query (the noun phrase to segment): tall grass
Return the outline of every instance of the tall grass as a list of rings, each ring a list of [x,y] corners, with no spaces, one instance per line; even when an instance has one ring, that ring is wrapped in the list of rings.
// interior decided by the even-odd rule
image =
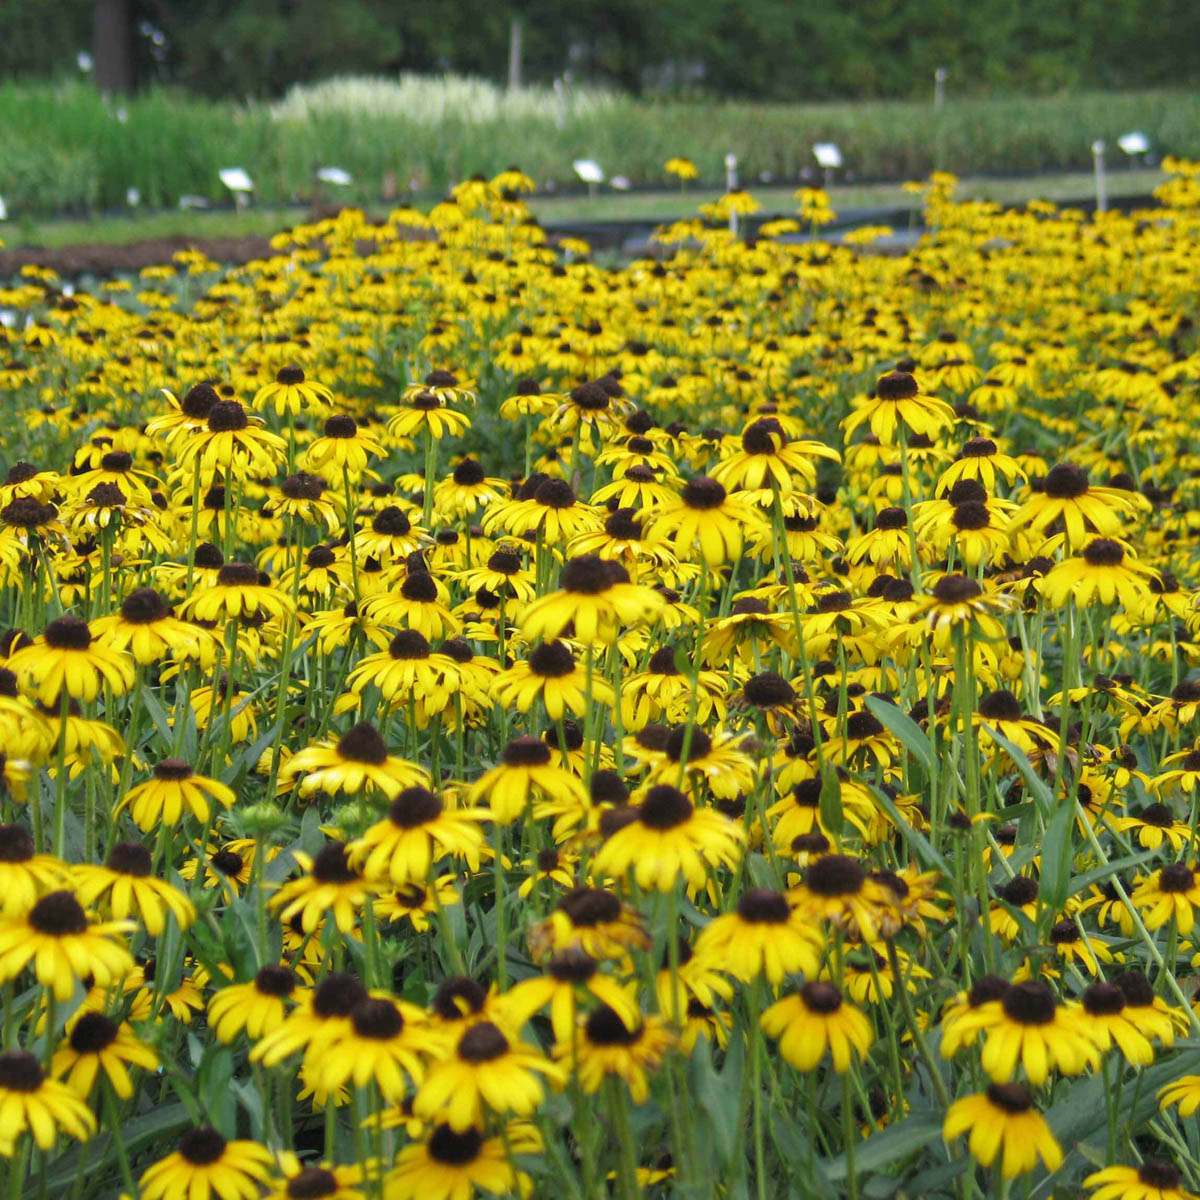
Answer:
[[[1141,129],[1157,153],[1200,154],[1200,95],[1165,91],[952,102],[939,112],[918,102],[772,105],[737,103],[652,103],[589,91],[558,97],[550,89],[528,89],[512,98],[490,84],[449,78],[418,82],[410,78],[398,81],[341,80],[294,91],[274,106],[207,101],[156,89],[123,103],[105,102],[82,83],[0,86],[0,191],[12,212],[47,213],[120,206],[133,186],[149,206],[175,205],[185,193],[223,199],[218,168],[237,164],[249,170],[260,201],[281,202],[309,195],[316,165],[340,165],[355,177],[345,199],[376,199],[386,178],[438,190],[474,171],[494,172],[517,162],[541,184],[573,182],[572,160],[593,157],[607,169],[641,183],[661,182],[664,159],[679,153],[694,158],[706,180],[720,179],[725,152],[738,154],[744,178],[794,179],[813,164],[811,145],[824,139],[838,142],[855,177],[894,179],[924,175],[937,165],[963,174],[1031,172],[1089,166],[1092,140]]]

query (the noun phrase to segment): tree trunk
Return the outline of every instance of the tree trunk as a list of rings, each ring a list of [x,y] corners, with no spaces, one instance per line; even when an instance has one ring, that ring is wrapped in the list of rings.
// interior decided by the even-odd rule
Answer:
[[[132,0],[93,0],[93,58],[96,84],[103,95],[131,94],[135,88],[134,39],[132,15]]]

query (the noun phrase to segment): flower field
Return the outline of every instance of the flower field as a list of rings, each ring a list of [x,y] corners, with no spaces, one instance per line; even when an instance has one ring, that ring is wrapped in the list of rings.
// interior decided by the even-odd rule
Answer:
[[[6,1197],[387,1199],[1002,1196],[1175,1200],[1200,1190],[1200,934],[1200,623],[1198,563],[1200,166],[1171,160],[1154,209],[1122,215],[956,203],[948,175],[923,187],[930,232],[907,254],[785,236],[828,219],[823,194],[806,189],[798,218],[740,242],[726,220],[752,206],[744,192],[658,233],[658,256],[604,267],[573,239],[551,247],[521,201],[531,182],[515,170],[462,184],[428,215],[400,208],[378,226],[353,211],[276,237],[273,258],[226,270],[196,254],[83,293],[35,267],[6,287],[0,442],[0,1184]]]

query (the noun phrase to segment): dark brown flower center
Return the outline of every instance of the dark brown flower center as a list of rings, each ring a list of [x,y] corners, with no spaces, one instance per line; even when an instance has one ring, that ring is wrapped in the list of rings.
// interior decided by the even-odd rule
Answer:
[[[329,418],[324,424],[324,435],[329,438],[349,439],[355,437],[357,433],[357,423],[352,417],[345,415],[339,415]]]
[[[411,522],[406,514],[397,506],[389,505],[379,511],[372,520],[372,531],[388,536],[399,536],[406,535],[411,532]]]
[[[193,773],[192,768],[184,760],[176,758],[168,758],[159,761],[155,766],[153,772],[155,778],[161,781],[182,781],[191,777]]]
[[[801,989],[800,994],[807,1008],[811,1012],[823,1015],[828,1015],[838,1011],[842,1004],[841,994],[833,984],[821,981],[813,981],[805,984]]]
[[[17,1050],[0,1053],[0,1090],[23,1093],[33,1093],[38,1091],[44,1079],[44,1074],[37,1058],[31,1053]]]
[[[1124,558],[1124,551],[1120,544],[1113,539],[1105,538],[1098,538],[1091,541],[1084,549],[1083,556],[1088,565],[1095,567],[1115,567],[1120,565]]]
[[[316,1166],[307,1166],[288,1180],[286,1190],[287,1200],[323,1200],[323,1198],[336,1195],[339,1187],[336,1176],[328,1169]]]
[[[1162,868],[1159,877],[1159,889],[1166,893],[1181,893],[1186,892],[1192,888],[1194,883],[1194,873],[1185,863],[1175,863]]]
[[[988,1085],[987,1095],[990,1102],[1004,1113],[1017,1116],[1028,1111],[1033,1107],[1032,1095],[1024,1085],[1016,1083],[993,1084]]]
[[[1020,704],[1012,693],[1006,690],[1001,689],[989,693],[982,698],[979,705],[979,714],[989,720],[1014,722],[1020,720],[1023,714]]]
[[[1038,896],[1038,885],[1036,881],[1028,877],[1016,876],[1007,883],[996,888],[996,893],[1000,899],[1013,906],[1019,908],[1032,903]]]
[[[615,580],[613,568],[617,565],[606,561],[595,555],[587,555],[574,558],[567,563],[563,569],[560,583],[565,592],[587,595],[599,595],[608,590]]]
[[[151,624],[170,615],[170,610],[165,601],[153,588],[136,588],[121,604],[121,614],[123,619],[132,624]]]
[[[894,402],[911,398],[917,396],[918,390],[915,378],[909,373],[897,369],[879,378],[876,383],[875,394],[879,399]]]
[[[324,884],[346,884],[357,880],[359,876],[351,869],[347,859],[345,845],[340,842],[328,842],[318,853],[313,861],[312,876],[318,882]]]
[[[505,765],[512,767],[535,767],[548,765],[552,757],[551,747],[540,739],[530,736],[522,736],[509,742],[504,749],[502,757]]]
[[[470,1128],[460,1133],[453,1130],[446,1124],[441,1124],[435,1129],[428,1142],[428,1153],[436,1162],[453,1167],[463,1167],[474,1162],[478,1158],[483,1142],[482,1134],[474,1128]]]
[[[487,999],[487,991],[475,980],[466,976],[454,976],[446,979],[439,985],[431,1005],[435,1013],[448,1021],[458,1020],[465,1014],[478,1013],[482,1011]]]
[[[528,665],[533,674],[546,678],[560,678],[571,674],[575,668],[575,661],[569,648],[562,642],[557,640],[536,647],[529,656]]]
[[[1137,1169],[1138,1181],[1147,1187],[1164,1192],[1178,1189],[1181,1181],[1180,1171],[1171,1163],[1155,1159],[1147,1159]]]
[[[37,932],[50,937],[63,937],[85,933],[89,925],[84,910],[71,892],[60,890],[48,894],[37,901],[28,915],[29,924]]]
[[[436,819],[443,811],[443,801],[434,793],[423,787],[416,786],[403,789],[391,803],[388,814],[389,820],[398,827],[408,829],[423,825]]]
[[[430,646],[428,640],[419,632],[415,630],[402,630],[393,637],[390,643],[388,653],[393,660],[417,660],[428,659],[430,655]]]
[[[108,856],[106,864],[108,868],[118,873],[137,877],[149,877],[152,869],[152,858],[150,850],[139,842],[123,842],[113,846]]]
[[[744,696],[749,703],[757,707],[766,708],[789,704],[795,699],[795,694],[790,684],[778,673],[771,671],[759,673],[747,681],[743,689]]]
[[[35,856],[35,846],[31,833],[23,826],[16,824],[0,824],[0,862],[14,863],[27,862]]]
[[[719,508],[726,499],[726,489],[715,480],[706,476],[690,479],[682,491],[682,501],[689,509],[705,511]]]
[[[1026,980],[1010,985],[1001,1002],[1005,1014],[1016,1023],[1029,1026],[1047,1024],[1053,1022],[1056,1010],[1056,1000],[1048,985],[1038,980]]]
[[[72,1050],[79,1054],[96,1054],[110,1046],[116,1039],[119,1033],[119,1025],[101,1013],[87,1012],[73,1025],[69,1038],[69,1043]]]
[[[1042,482],[1043,491],[1046,496],[1057,499],[1076,499],[1088,490],[1089,482],[1088,473],[1083,469],[1072,464],[1063,463],[1055,466],[1047,474]]]
[[[281,998],[291,995],[297,984],[296,977],[290,969],[280,964],[268,964],[260,969],[256,974],[254,981],[255,988],[262,995]]]
[[[287,386],[291,386],[305,382],[305,374],[302,368],[296,365],[286,365],[278,369],[275,378],[276,382]]]
[[[786,924],[790,915],[790,910],[785,897],[780,893],[766,888],[752,888],[742,894],[737,906],[737,911],[742,920],[755,924]]]
[[[813,893],[828,898],[856,895],[860,892],[866,879],[866,873],[857,859],[844,855],[827,855],[811,865],[806,871],[804,879],[805,886]]]
[[[227,1144],[226,1139],[217,1131],[210,1127],[193,1127],[182,1134],[179,1140],[179,1152],[186,1161],[195,1166],[206,1166],[216,1162],[222,1157]]]
[[[312,1006],[314,1013],[319,1017],[324,1019],[349,1016],[356,1007],[367,998],[367,993],[362,983],[356,978],[344,972],[333,972],[319,983],[313,995]]]
[[[246,429],[248,425],[248,420],[242,405],[236,401],[228,400],[218,400],[209,411],[207,421],[209,431],[215,433],[240,431]]]
[[[1125,1006],[1125,999],[1119,988],[1108,982],[1098,982],[1089,986],[1084,992],[1082,998],[1083,1007],[1089,1014],[1099,1016],[1111,1016],[1119,1014]]]
[[[638,807],[638,820],[644,825],[657,830],[668,830],[685,824],[693,814],[694,808],[691,802],[684,793],[669,785],[655,785],[649,789],[644,800]]]
[[[621,903],[616,895],[604,889],[576,888],[566,894],[559,902],[558,908],[567,915],[573,925],[580,928],[591,927],[616,921],[621,915]]]
[[[91,635],[87,622],[75,616],[67,615],[51,621],[46,627],[43,635],[46,645],[56,650],[87,650],[91,643]]]
[[[586,1039],[594,1045],[609,1046],[633,1045],[638,1042],[642,1034],[643,1027],[639,1025],[632,1030],[628,1029],[617,1013],[608,1005],[601,1005],[589,1015],[585,1027]]]
[[[318,476],[305,472],[299,472],[285,478],[281,486],[281,491],[284,497],[292,500],[313,501],[320,499],[325,487],[324,481]]]
[[[369,722],[361,722],[353,727],[338,740],[337,749],[339,756],[347,760],[375,765],[380,765],[387,761],[388,754],[387,747],[378,731]]]
[[[977,581],[961,575],[952,574],[945,576],[937,582],[933,589],[934,598],[939,604],[949,606],[965,603],[977,598],[982,594],[982,588]]]
[[[501,1032],[493,1023],[484,1021],[473,1025],[461,1036],[458,1045],[458,1055],[464,1062],[477,1063],[492,1061],[503,1056],[509,1050],[509,1042]]]
[[[547,478],[538,485],[533,496],[534,501],[543,507],[557,509],[566,509],[572,507],[576,500],[575,494],[569,483],[564,480],[555,478]]]
[[[386,998],[369,997],[357,1003],[351,1014],[352,1025],[357,1035],[366,1039],[379,1040],[388,1040],[399,1035],[404,1027],[404,1018],[396,1004]]]

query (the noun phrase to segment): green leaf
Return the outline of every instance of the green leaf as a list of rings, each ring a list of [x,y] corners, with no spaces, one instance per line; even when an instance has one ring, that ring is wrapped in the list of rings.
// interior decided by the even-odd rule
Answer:
[[[909,753],[923,765],[928,776],[933,774],[935,769],[934,758],[929,739],[913,719],[894,705],[868,694],[865,698],[866,706],[872,715],[891,733],[898,739]]]
[[[1009,755],[1015,764],[1044,818],[1049,820],[1054,806],[1054,799],[1048,785],[1037,775],[1024,752],[1003,735],[990,726],[984,725],[984,729]]]
[[[831,770],[825,775],[819,795],[819,810],[822,823],[829,833],[835,837],[842,833],[844,825],[844,817],[841,799],[841,785],[835,772]]]
[[[953,872],[943,857],[922,833],[911,826],[904,818],[890,797],[879,788],[872,787],[872,791],[878,802],[912,850],[919,863],[924,867],[939,870],[944,876],[951,877]]]
[[[856,1175],[879,1171],[909,1159],[913,1154],[940,1137],[942,1122],[941,1115],[931,1109],[910,1114],[907,1118],[874,1134],[856,1148],[855,1157]],[[845,1154],[825,1163],[826,1176],[832,1180],[845,1179],[848,1170]]]
[[[1074,845],[1072,837],[1075,804],[1064,801],[1051,818],[1042,842],[1042,866],[1039,884],[1039,900],[1044,912],[1052,916],[1060,912],[1067,898],[1070,886]]]
[[[1112,877],[1127,868],[1139,865],[1156,856],[1156,851],[1148,850],[1136,854],[1120,858],[1094,868],[1072,879],[1069,894],[1074,895],[1085,890],[1091,885]]]

